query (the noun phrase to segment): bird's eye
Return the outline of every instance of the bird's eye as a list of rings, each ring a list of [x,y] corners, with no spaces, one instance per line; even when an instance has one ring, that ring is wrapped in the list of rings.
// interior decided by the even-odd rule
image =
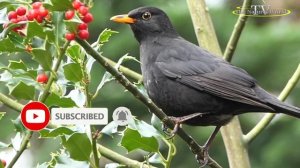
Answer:
[[[151,13],[150,12],[146,12],[142,14],[142,19],[145,20],[149,20],[151,17]]]

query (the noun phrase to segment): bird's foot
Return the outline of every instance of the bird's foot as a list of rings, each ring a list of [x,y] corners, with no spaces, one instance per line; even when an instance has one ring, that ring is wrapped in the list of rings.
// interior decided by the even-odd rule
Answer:
[[[178,117],[169,116],[168,119],[173,121],[175,124],[173,129],[170,133],[170,131],[168,131],[168,126],[167,128],[165,124],[163,125],[163,129],[164,133],[166,133],[169,137],[166,139],[170,139],[174,137],[180,127],[181,124],[188,120],[196,117],[201,116],[204,114],[202,113],[194,113],[186,116]]]
[[[196,154],[196,156],[195,156],[197,161],[200,165],[200,167],[203,167],[207,165],[209,158],[208,148],[209,149],[207,146],[204,146],[200,154]]]

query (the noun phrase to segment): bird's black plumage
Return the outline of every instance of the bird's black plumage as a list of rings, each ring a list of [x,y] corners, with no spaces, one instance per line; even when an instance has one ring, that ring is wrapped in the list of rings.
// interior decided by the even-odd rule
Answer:
[[[127,19],[132,19],[123,22],[129,23],[137,40],[140,44],[140,50],[142,73],[145,86],[150,98],[169,116],[179,117],[189,115],[195,113],[203,113],[203,115],[186,121],[186,124],[203,126],[210,125],[214,125],[218,126],[226,124],[235,115],[250,112],[265,112],[284,113],[295,117],[300,118],[300,109],[298,108],[281,102],[260,87],[255,79],[242,69],[234,66],[204,49],[189,42],[182,38],[174,29],[168,17],[162,10],[152,7],[142,7],[129,12]],[[116,17],[121,19],[121,16]]]

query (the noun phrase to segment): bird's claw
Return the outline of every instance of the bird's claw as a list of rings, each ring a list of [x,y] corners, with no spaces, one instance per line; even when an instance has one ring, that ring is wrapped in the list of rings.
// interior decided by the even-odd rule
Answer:
[[[204,147],[200,154],[196,154],[196,156],[195,156],[197,161],[200,165],[200,167],[203,167],[207,165],[209,156],[208,149],[209,148]]]
[[[165,125],[163,125],[163,132],[168,136],[170,136],[165,139],[169,140],[172,139],[176,134],[178,130],[178,129],[180,126],[181,122],[180,118],[172,117],[173,116],[169,117],[168,116],[169,120],[171,120],[175,123],[174,127],[172,131],[169,131],[169,128]]]

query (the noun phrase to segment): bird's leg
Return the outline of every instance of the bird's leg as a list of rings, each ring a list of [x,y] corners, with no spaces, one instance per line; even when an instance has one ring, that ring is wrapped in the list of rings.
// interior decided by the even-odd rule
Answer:
[[[194,113],[189,115],[178,117],[169,116],[168,118],[174,122],[175,124],[174,128],[173,129],[170,134],[168,133],[166,134],[168,134],[171,136],[167,139],[170,139],[174,137],[179,128],[182,123],[186,121],[196,117],[201,116],[204,114],[202,113]],[[164,124],[163,132],[164,130],[165,134],[167,132],[165,128],[167,128]]]
[[[222,126],[216,126],[215,130],[213,132],[210,136],[208,140],[206,142],[203,147],[202,154],[203,155],[196,155],[196,157],[198,161],[201,166],[202,167],[203,167],[207,164],[209,156],[208,151],[210,147],[211,144],[215,138],[221,127]]]

